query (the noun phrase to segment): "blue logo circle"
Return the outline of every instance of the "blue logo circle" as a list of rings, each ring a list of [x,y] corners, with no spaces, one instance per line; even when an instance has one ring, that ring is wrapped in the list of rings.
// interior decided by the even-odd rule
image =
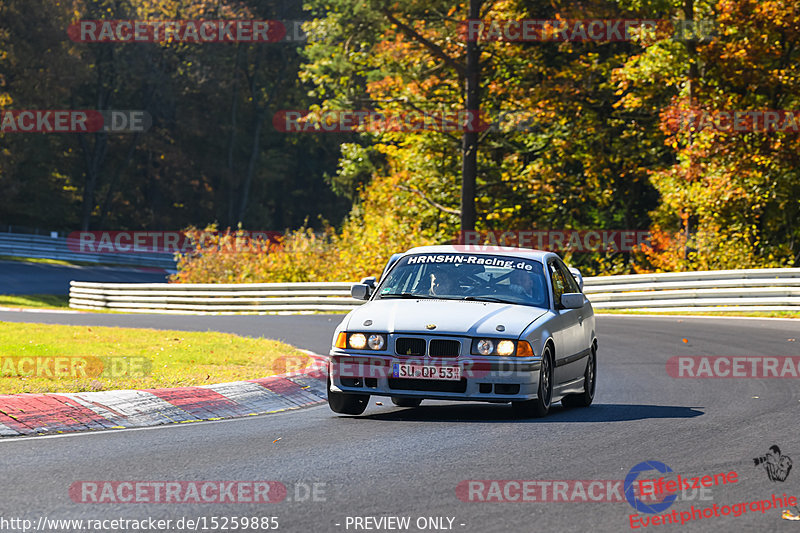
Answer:
[[[637,498],[634,489],[636,480],[641,472],[646,472],[651,470],[655,470],[661,473],[667,473],[672,472],[672,469],[664,463],[657,461],[645,461],[634,466],[627,475],[624,482],[624,492],[627,500],[637,511],[645,513],[656,514],[668,509],[674,502],[677,498],[677,494],[671,494],[665,497],[662,501],[649,504],[645,503]]]

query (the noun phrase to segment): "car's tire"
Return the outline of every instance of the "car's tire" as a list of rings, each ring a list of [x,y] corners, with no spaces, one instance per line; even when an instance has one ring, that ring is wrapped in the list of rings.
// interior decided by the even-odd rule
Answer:
[[[579,394],[571,394],[564,397],[561,401],[563,406],[568,407],[587,407],[591,405],[595,394],[596,382],[596,350],[593,345],[590,351],[589,359],[584,376],[584,392]]]
[[[422,403],[422,399],[418,398],[396,397],[390,397],[393,404],[399,407],[406,407],[413,408],[417,407]]]
[[[523,418],[530,418],[534,417],[538,418],[546,416],[550,409],[552,399],[554,371],[553,364],[552,352],[548,344],[543,352],[538,391],[536,399],[526,401],[512,402],[512,408],[516,416]]]
[[[328,376],[327,385],[327,398],[329,406],[334,413],[352,415],[359,415],[363,413],[368,405],[370,395],[364,394],[357,394],[331,391],[331,380]]]

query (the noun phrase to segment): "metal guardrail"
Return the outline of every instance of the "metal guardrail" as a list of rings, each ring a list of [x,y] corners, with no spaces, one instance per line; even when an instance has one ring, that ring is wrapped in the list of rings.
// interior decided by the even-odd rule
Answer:
[[[351,282],[230,284],[98,283],[72,281],[70,292],[70,307],[81,309],[109,309],[128,312],[194,314],[213,314],[334,311],[347,311],[364,303],[350,297]],[[589,277],[584,278],[584,291],[595,309],[628,309],[654,311],[747,311],[800,310],[800,268],[758,269]]]
[[[72,281],[70,289],[70,307],[81,309],[111,309],[129,312],[192,314],[227,313],[242,313],[337,311],[346,311],[357,307],[364,302],[350,297],[351,282],[290,283],[218,284],[117,283],[96,283]]]
[[[0,256],[12,256],[26,258],[32,258],[53,259],[74,262],[100,263],[160,268],[171,270],[176,270],[176,262],[170,253],[149,253],[145,254],[101,252],[95,253],[85,253],[74,250],[79,246],[78,240],[61,237],[54,237],[26,234],[0,233]]]
[[[768,311],[789,310],[800,311],[800,268],[771,268],[767,269],[748,269],[592,277],[584,279],[584,291],[595,309],[663,311]]]

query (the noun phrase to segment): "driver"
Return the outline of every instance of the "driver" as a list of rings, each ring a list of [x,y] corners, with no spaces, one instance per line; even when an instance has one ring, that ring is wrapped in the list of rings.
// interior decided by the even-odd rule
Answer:
[[[510,275],[509,280],[511,292],[516,295],[522,296],[529,299],[533,297],[534,282],[531,274],[515,268]]]
[[[430,284],[429,295],[451,295],[455,293],[457,286],[456,282],[453,279],[440,269],[438,269],[428,275],[430,276]]]

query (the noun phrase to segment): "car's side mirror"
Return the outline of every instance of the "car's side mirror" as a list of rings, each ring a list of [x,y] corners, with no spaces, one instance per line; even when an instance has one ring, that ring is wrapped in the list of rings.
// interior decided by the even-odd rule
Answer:
[[[363,300],[368,300],[370,296],[370,286],[363,283],[351,285],[351,295],[354,299]]]
[[[360,282],[360,284],[364,284],[367,285],[372,289],[374,289],[376,284],[376,278],[374,277],[364,277]]]
[[[584,283],[583,278],[581,273],[577,268],[571,267],[570,266],[569,270],[571,274],[572,274],[578,285],[581,292],[582,292],[584,287]]]
[[[584,303],[584,295],[581,293],[564,293],[561,297],[561,304],[564,308],[569,309],[578,309],[583,307]]]

